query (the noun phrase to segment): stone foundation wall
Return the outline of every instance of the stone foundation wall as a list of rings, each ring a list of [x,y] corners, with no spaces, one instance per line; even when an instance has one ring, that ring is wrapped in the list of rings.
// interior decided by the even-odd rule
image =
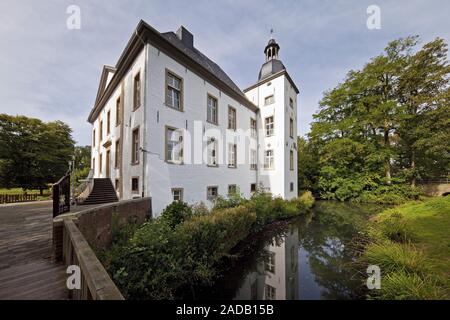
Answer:
[[[63,230],[64,230],[63,219],[68,218],[73,220],[91,247],[98,249],[106,249],[111,245],[114,228],[119,229],[130,222],[134,222],[138,224],[142,224],[148,219],[152,217],[152,205],[151,198],[141,198],[138,199],[123,201],[111,204],[103,205],[73,214],[67,214],[56,217],[53,221],[53,259],[56,261],[62,261],[62,256]]]

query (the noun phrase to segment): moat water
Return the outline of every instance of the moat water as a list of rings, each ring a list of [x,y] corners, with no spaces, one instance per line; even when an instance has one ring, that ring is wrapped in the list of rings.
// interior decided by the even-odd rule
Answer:
[[[271,228],[260,235],[233,259],[226,260],[222,275],[214,285],[208,288],[203,288],[197,292],[197,298],[210,299],[233,299],[256,300],[270,299],[285,300],[353,299],[363,298],[363,283],[360,271],[353,263],[356,257],[354,242],[358,235],[365,230],[370,216],[381,211],[382,207],[374,205],[358,205],[328,201],[318,201],[311,215],[293,220],[281,226]]]

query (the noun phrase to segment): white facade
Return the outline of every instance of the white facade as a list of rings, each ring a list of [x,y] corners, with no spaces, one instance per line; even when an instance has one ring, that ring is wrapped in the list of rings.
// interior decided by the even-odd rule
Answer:
[[[195,52],[192,35],[182,27],[178,33],[179,39],[174,39],[174,34],[161,34],[146,24],[141,22],[116,67],[104,71],[104,84],[100,83],[98,98],[89,119],[93,126],[92,163],[95,178],[111,178],[121,200],[145,196],[152,197],[153,213],[158,214],[175,199],[172,190],[186,202],[212,204],[212,200],[208,196],[208,187],[214,187],[219,195],[227,196],[229,189],[235,186],[244,197],[250,197],[254,187],[263,188],[274,195],[289,198],[297,196],[297,154],[295,145],[297,134],[297,89],[285,70],[271,75],[250,88],[245,95],[232,90],[220,70],[215,69],[216,75],[211,75],[180,49],[179,44]],[[168,74],[181,80],[181,111],[167,105],[167,80]],[[208,122],[208,96],[213,97],[217,103],[217,124]],[[274,135],[266,136],[264,121],[269,116],[274,116]],[[216,165],[211,165],[213,152],[208,153],[207,145],[212,137],[216,141],[209,146],[216,145]],[[273,167],[265,169],[265,150],[273,150]],[[235,125],[229,130],[229,106],[235,111]],[[178,161],[174,163],[170,161],[172,146],[169,140],[174,141]],[[257,136],[251,134],[251,119],[257,120]],[[265,106],[265,98],[274,95],[273,103]],[[252,153],[257,155],[257,165],[252,167]],[[138,135],[138,145],[133,144],[133,132]],[[135,89],[137,74],[140,81],[140,91]],[[135,92],[139,94],[139,103],[136,109]],[[293,168],[290,162],[290,151],[293,150]],[[169,129],[176,130],[174,134],[169,134]],[[119,105],[119,123],[116,116]],[[171,43],[165,41],[162,36],[168,38]],[[294,129],[290,130],[290,119]],[[137,157],[133,163],[133,152]]]

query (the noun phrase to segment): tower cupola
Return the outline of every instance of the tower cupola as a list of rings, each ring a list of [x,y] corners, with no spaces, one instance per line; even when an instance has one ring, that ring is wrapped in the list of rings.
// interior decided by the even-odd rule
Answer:
[[[266,56],[266,62],[273,59],[278,59],[278,55],[279,53],[280,47],[275,40],[276,39],[271,38],[265,48],[264,52]]]

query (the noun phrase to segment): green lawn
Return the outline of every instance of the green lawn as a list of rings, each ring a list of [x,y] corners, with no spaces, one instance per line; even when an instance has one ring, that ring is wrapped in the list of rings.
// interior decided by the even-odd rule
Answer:
[[[380,265],[382,272],[388,270],[385,274],[385,286],[383,290],[383,276],[382,280],[382,288],[379,292],[382,298],[425,299],[439,298],[450,299],[450,197],[442,197],[419,202],[408,203],[383,212],[373,219],[373,227],[371,235],[375,242],[367,247],[364,257],[368,262]]]
[[[4,188],[0,188],[0,195],[5,194],[11,195],[14,194],[23,194],[24,192],[22,188],[14,188],[8,189]],[[44,200],[51,199],[52,193],[51,189],[50,188],[43,191],[43,196],[38,196],[38,200]],[[29,194],[40,194],[40,191],[38,190],[27,190],[26,193]]]

